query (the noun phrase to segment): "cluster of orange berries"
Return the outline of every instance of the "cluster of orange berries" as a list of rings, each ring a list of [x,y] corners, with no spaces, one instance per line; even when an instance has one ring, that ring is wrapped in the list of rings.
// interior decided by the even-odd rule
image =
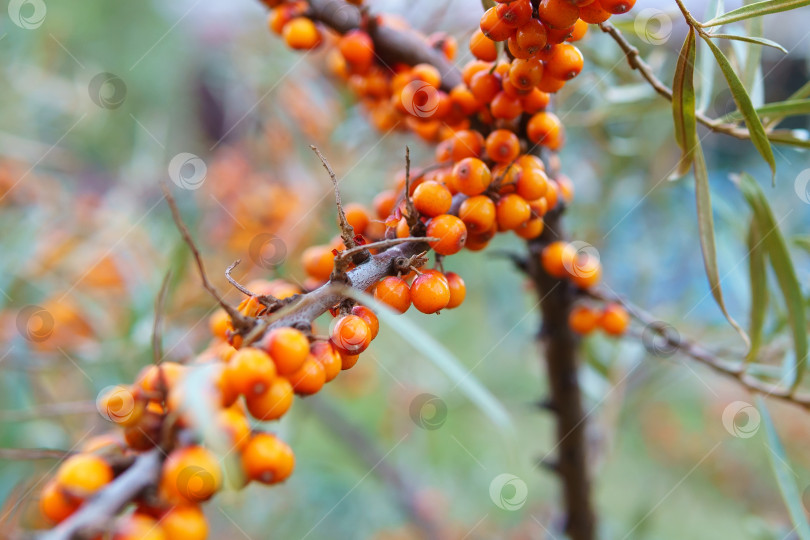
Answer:
[[[588,305],[579,305],[574,307],[569,314],[569,327],[575,332],[582,335],[588,335],[599,327],[607,334],[613,336],[620,336],[624,334],[629,326],[630,318],[625,308],[619,304],[615,303],[609,303],[600,310],[594,308]]]

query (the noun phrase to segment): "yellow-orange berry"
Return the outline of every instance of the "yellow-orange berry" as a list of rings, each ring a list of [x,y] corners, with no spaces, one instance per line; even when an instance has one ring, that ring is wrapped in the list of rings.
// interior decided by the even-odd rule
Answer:
[[[302,262],[306,273],[311,276],[321,281],[326,281],[330,277],[334,264],[334,255],[328,246],[313,246],[306,249],[302,255]]]
[[[541,254],[541,260],[543,267],[548,274],[559,279],[566,277],[568,274],[567,268],[570,268],[576,255],[576,251],[568,242],[557,241],[551,243],[544,248]]]
[[[277,373],[276,367],[268,354],[260,349],[252,348],[245,348],[238,351],[231,359],[226,368],[227,384],[236,392],[246,396],[263,394],[276,377]]]
[[[379,220],[384,220],[389,217],[392,213],[396,204],[398,196],[395,190],[386,190],[379,193],[373,200],[373,206]]]
[[[509,130],[499,129],[491,132],[486,140],[486,151],[489,158],[498,163],[508,163],[516,159],[520,152],[520,143],[516,134]]]
[[[200,446],[190,446],[172,451],[164,462],[160,484],[160,494],[169,501],[177,504],[190,503],[197,503],[210,499],[220,488],[222,481],[222,473],[218,460],[210,451]]]
[[[480,21],[480,28],[486,36],[495,41],[503,41],[507,39],[515,32],[515,27],[501,19],[498,15],[496,8],[492,7],[485,12]]]
[[[563,139],[563,130],[562,125],[558,117],[552,113],[548,112],[540,112],[531,117],[527,126],[527,135],[532,142],[540,144],[554,150],[558,149],[562,145]]]
[[[296,17],[285,24],[282,31],[282,34],[288,46],[297,50],[309,50],[318,46],[321,42],[321,33],[313,21],[305,17]]]
[[[370,217],[367,210],[363,205],[356,203],[349,203],[344,206],[344,213],[349,224],[353,227],[355,234],[364,234],[370,222]]]
[[[452,195],[446,187],[438,182],[434,181],[425,181],[418,185],[415,190],[413,196],[413,202],[417,211],[426,216],[431,217],[446,213],[450,208],[452,204]]]
[[[319,341],[312,344],[311,351],[311,355],[316,361],[320,363],[324,370],[325,382],[330,382],[338,375],[342,368],[342,364],[339,353],[334,348],[330,342]]]
[[[540,0],[538,7],[538,14],[541,21],[549,27],[559,29],[568,28],[574,25],[579,16],[580,12],[579,8],[568,0]]]
[[[447,279],[440,272],[426,272],[416,277],[411,285],[411,291],[412,301],[415,308],[424,313],[434,313],[446,307],[450,300],[450,291]]]
[[[445,214],[432,218],[428,223],[426,233],[427,237],[438,239],[428,243],[436,252],[442,255],[451,255],[456,253],[464,247],[467,236],[467,230],[462,220],[455,216]]]
[[[588,23],[582,20],[583,19],[578,19],[574,26],[574,30],[573,31],[566,41],[573,42],[579,41],[584,38],[587,32],[588,27]]]
[[[487,37],[479,28],[475,30],[470,39],[469,47],[472,54],[480,60],[491,62],[497,60],[497,49],[494,41]]]
[[[514,230],[518,236],[524,239],[530,239],[537,238],[544,231],[544,220],[540,217],[533,217],[523,224]]]
[[[630,11],[635,4],[635,0],[597,0],[601,7],[606,11],[612,14],[622,14]]]
[[[482,232],[489,230],[495,222],[496,212],[495,204],[489,197],[482,195],[478,195],[464,200],[459,208],[459,218],[463,221],[467,228],[472,233]]]
[[[146,407],[146,401],[141,392],[135,391],[131,388],[122,385],[118,385],[107,390],[99,399],[97,403],[97,407],[103,417],[108,420],[124,427],[129,427],[138,423],[144,414]]]
[[[362,318],[368,325],[371,331],[371,340],[375,339],[379,331],[379,320],[373,311],[365,306],[357,305],[352,308],[352,314]]]
[[[518,59],[512,61],[509,71],[509,83],[519,92],[526,93],[538,86],[542,79],[544,68],[543,62],[532,59]]]
[[[163,362],[157,365],[150,365],[143,369],[138,379],[138,384],[145,392],[158,392],[162,390],[169,390],[175,386],[182,377],[185,371],[185,366],[175,362]]]
[[[538,20],[533,18],[518,28],[516,34],[516,41],[518,46],[522,49],[527,51],[532,57],[545,47],[547,40],[547,32],[545,26]]]
[[[546,194],[549,181],[547,176],[543,170],[538,168],[526,168],[521,171],[516,183],[516,193],[527,200],[534,200],[538,199]]]
[[[470,196],[478,195],[484,192],[490,185],[492,178],[490,169],[484,162],[476,158],[469,157],[463,159],[456,164],[453,168],[452,174],[454,178],[454,184],[461,193]]]
[[[372,63],[374,56],[374,47],[373,42],[367,33],[359,29],[355,29],[348,32],[338,40],[338,50],[347,62],[357,67],[367,67]]]
[[[377,283],[374,290],[374,295],[375,299],[387,305],[397,312],[402,313],[406,312],[409,308],[411,304],[410,292],[408,284],[399,277],[389,276]]]
[[[569,327],[575,332],[582,335],[586,335],[590,333],[599,326],[600,318],[600,314],[595,310],[588,306],[584,306],[580,305],[573,308],[569,315]]]
[[[112,467],[102,458],[93,454],[77,454],[70,457],[60,465],[56,476],[56,480],[59,486],[72,495],[82,498],[88,497],[95,493],[111,481],[113,477]]]
[[[356,364],[359,359],[359,355],[353,355],[346,353],[343,351],[338,351],[341,361],[341,369],[346,370],[350,369]]]
[[[42,514],[50,521],[54,523],[59,523],[68,517],[80,507],[81,499],[65,493],[56,481],[49,481],[40,493],[39,503],[39,507]]]
[[[232,447],[239,449],[243,448],[249,439],[250,431],[250,425],[244,413],[239,409],[235,407],[231,407],[226,409],[221,410],[217,413],[216,424],[220,431],[226,434]]]
[[[589,4],[579,7],[579,18],[587,23],[594,24],[598,24],[606,21],[611,17],[611,13],[603,9],[599,1],[595,1]]]
[[[628,314],[624,307],[619,304],[611,303],[604,307],[599,323],[602,329],[609,335],[618,336],[625,333],[629,324],[630,319]]]
[[[371,341],[371,329],[364,319],[356,315],[349,314],[335,319],[331,326],[330,340],[336,348],[349,354],[359,354],[365,350],[369,345]]]
[[[293,402],[294,392],[292,385],[287,379],[280,377],[273,381],[269,388],[263,394],[248,396],[245,401],[248,410],[255,419],[267,421],[280,418],[289,410]]]
[[[160,522],[160,527],[162,528],[167,540],[205,540],[208,536],[208,525],[205,517],[199,506],[187,505],[182,506],[176,506],[172,508],[161,517]]]
[[[578,48],[573,45],[566,43],[554,45],[550,58],[546,64],[546,68],[552,77],[563,80],[568,80],[577,76],[581,71],[583,67],[583,57]]]
[[[569,272],[571,279],[580,289],[588,289],[593,287],[598,284],[601,279],[602,271],[601,264],[597,257],[583,253],[575,258]]]
[[[228,330],[232,331],[233,329],[232,323],[230,317],[224,310],[220,308],[213,313],[209,319],[209,327],[213,335],[221,339],[226,339]]]
[[[242,454],[242,463],[246,476],[250,479],[266,484],[272,484],[284,481],[288,478],[294,469],[295,461],[294,455],[289,446],[274,435],[267,433],[258,433],[252,437]]]
[[[496,206],[496,218],[499,230],[512,230],[519,227],[528,221],[531,217],[531,209],[528,203],[520,196],[516,194],[511,194],[501,197]]]
[[[279,374],[283,375],[294,372],[302,365],[309,355],[309,341],[303,333],[296,329],[289,327],[283,327],[272,330],[266,339],[266,343],[265,347],[276,367]]]
[[[321,363],[311,355],[310,355],[298,370],[286,376],[292,386],[295,393],[303,395],[309,395],[314,394],[321,390],[326,381],[325,369]]]
[[[446,309],[452,309],[457,307],[462,304],[466,296],[466,286],[464,280],[457,274],[453,272],[449,272],[445,274],[447,280],[450,292],[450,298]]]

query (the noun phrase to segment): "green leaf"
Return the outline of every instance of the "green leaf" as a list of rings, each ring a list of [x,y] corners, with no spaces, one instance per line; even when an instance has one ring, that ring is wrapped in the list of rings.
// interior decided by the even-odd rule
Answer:
[[[795,357],[795,370],[791,387],[795,389],[799,384],[806,367],[808,352],[807,322],[802,293],[787,246],[765,196],[757,182],[749,174],[743,173],[740,178],[740,187],[754,214],[754,219],[762,235],[764,248],[768,255],[788,311],[788,321],[792,331]]]
[[[795,132],[799,132],[806,135],[803,137],[799,137],[791,133],[782,133],[772,132],[768,134],[769,140],[776,143],[806,148],[810,148],[810,139],[807,138],[806,134],[807,132],[803,130],[792,130]]]
[[[793,243],[797,246],[801,248],[810,253],[810,237],[798,237],[793,239]]]
[[[766,0],[740,7],[717,17],[701,25],[703,27],[707,27],[716,26],[750,18],[763,16],[769,14],[795,9],[805,6],[810,5],[810,0]]]
[[[709,45],[727,82],[733,98],[744,119],[749,131],[752,142],[769,166],[772,173],[772,180],[775,181],[775,174],[776,166],[771,146],[761,121],[756,112],[747,92],[722,51],[708,38],[704,36],[704,41]]]
[[[731,316],[726,308],[722,292],[718,268],[711,199],[708,174],[702,149],[698,143],[694,153],[694,167],[698,221],[698,229],[706,274],[709,281],[712,296],[728,321],[740,335],[746,345],[750,348],[750,341],[746,333],[741,327]]]
[[[698,144],[697,139],[695,112],[694,69],[696,46],[696,41],[694,28],[690,27],[688,34],[680,52],[673,83],[673,93],[672,106],[676,140],[682,151],[677,171],[678,176],[686,174],[692,164],[695,148]]]
[[[762,234],[756,220],[752,219],[749,227],[748,242],[749,272],[751,291],[750,321],[749,334],[751,341],[751,346],[746,361],[750,362],[754,360],[760,348],[768,301],[766,254]]]
[[[790,116],[810,114],[810,99],[800,99],[796,100],[790,100],[766,104],[754,110],[759,117],[778,115],[782,118]],[[723,118],[724,121],[730,121],[739,120],[743,118],[739,111],[734,111]]]
[[[709,37],[713,39],[726,39],[746,42],[749,43],[771,47],[779,50],[786,54],[789,52],[782,46],[778,43],[768,39],[759,37],[744,36],[732,34],[710,34]]]
[[[403,337],[412,347],[423,354],[428,358],[453,381],[460,391],[466,395],[498,427],[512,433],[514,429],[511,419],[504,405],[472,375],[468,369],[464,366],[442,345],[418,326],[367,294],[348,287],[339,289],[341,294],[351,297],[374,310],[377,316]]]
[[[769,458],[779,490],[786,505],[796,535],[801,540],[810,540],[810,526],[805,516],[801,494],[796,484],[794,471],[790,467],[785,451],[768,410],[765,401],[761,396],[757,396],[757,404],[765,428]]]
[[[716,64],[708,54],[702,54],[699,59],[700,67],[698,72],[703,82],[700,89],[698,104],[697,109],[704,112],[711,104],[715,73]],[[720,15],[724,8],[724,0],[711,0],[708,4],[705,13],[705,18],[712,18]]]

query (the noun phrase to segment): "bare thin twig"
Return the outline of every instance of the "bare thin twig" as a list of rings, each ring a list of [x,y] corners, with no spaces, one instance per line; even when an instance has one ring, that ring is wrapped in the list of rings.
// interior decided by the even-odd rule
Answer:
[[[411,169],[410,152],[409,148],[406,144],[405,151],[405,190],[404,194],[407,214],[406,220],[410,230],[418,221],[418,216],[411,195],[411,188],[410,167]]]
[[[343,251],[338,254],[338,258],[345,258],[360,252],[363,250],[376,249],[383,249],[410,242],[435,242],[440,239],[433,237],[405,237],[401,238],[388,239],[374,242]]]
[[[257,301],[269,309],[273,309],[279,306],[280,300],[271,295],[258,295],[252,292],[233,278],[231,274],[232,270],[241,263],[241,260],[237,259],[231,265],[227,267],[225,272],[226,278],[235,288],[247,296],[256,298]]]
[[[354,239],[355,235],[354,229],[347,219],[343,208],[337,178],[333,170],[326,159],[316,146],[312,145],[310,147],[316,154],[327,171],[333,184],[337,208],[338,212],[339,224],[341,231],[341,238],[348,249],[355,248],[357,244]]]

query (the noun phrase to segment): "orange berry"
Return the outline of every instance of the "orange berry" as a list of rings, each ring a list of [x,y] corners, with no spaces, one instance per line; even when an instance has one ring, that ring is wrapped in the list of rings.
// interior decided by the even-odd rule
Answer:
[[[560,44],[568,40],[573,33],[575,29],[575,25],[569,26],[571,27],[560,29],[549,29],[547,35],[548,43],[552,45]],[[550,58],[546,57],[544,61],[548,62]]]
[[[272,330],[267,337],[265,341],[265,348],[274,363],[279,374],[283,375],[297,371],[308,357],[310,345],[307,337],[297,329],[289,327],[283,327]]]
[[[54,480],[48,482],[40,493],[39,504],[40,511],[47,519],[54,523],[59,523],[68,517],[79,508],[81,501],[78,497],[74,497],[64,492],[56,481]]]
[[[167,540],[205,540],[208,536],[208,525],[205,516],[198,506],[186,505],[188,506],[177,506],[173,507],[160,518],[160,527],[162,528]]]
[[[574,42],[579,41],[584,38],[587,32],[588,27],[588,23],[582,20],[583,19],[578,19],[574,26],[574,29],[571,34],[565,41]]]
[[[547,107],[550,101],[550,95],[542,91],[538,88],[533,88],[529,93],[520,98],[521,105],[525,113],[533,114],[543,110]]]
[[[393,190],[386,190],[379,193],[373,200],[373,206],[379,220],[384,220],[392,214],[398,198],[397,193]]]
[[[517,194],[529,201],[538,199],[546,194],[548,187],[549,181],[547,176],[543,170],[538,168],[527,168],[522,170],[517,180],[516,187]]]
[[[576,286],[582,289],[588,289],[593,287],[598,284],[601,279],[602,271],[601,264],[597,257],[585,254],[575,257],[569,273],[572,280]]]
[[[326,381],[326,376],[324,367],[315,357],[310,355],[310,356],[299,369],[295,372],[286,376],[292,386],[295,393],[305,395],[309,395],[314,394],[321,390]]]
[[[307,274],[320,281],[326,281],[330,276],[334,267],[334,255],[328,246],[313,246],[306,249],[302,255],[302,263]]]
[[[484,162],[476,158],[464,158],[454,166],[452,172],[454,184],[461,193],[471,196],[478,195],[484,192],[490,185],[492,178],[490,169]]]
[[[544,68],[543,63],[535,60],[527,60],[517,59],[512,61],[509,71],[509,82],[519,91],[527,92],[537,87],[541,80]]]
[[[342,364],[339,353],[335,349],[330,342],[319,341],[312,344],[311,351],[311,356],[323,366],[325,378],[325,382],[329,382],[335,378],[341,370]],[[359,308],[364,306],[355,306]]]
[[[219,489],[222,483],[222,471],[216,456],[208,450],[200,446],[190,446],[172,451],[164,462],[160,484],[160,494],[169,501],[177,504],[188,503],[197,503],[210,499]]]
[[[246,397],[245,403],[248,410],[253,417],[259,420],[268,421],[280,418],[289,410],[293,403],[294,391],[292,384],[285,378],[279,377],[272,382],[270,386],[264,393],[257,395],[253,395]]]
[[[611,303],[604,307],[599,323],[601,327],[608,335],[619,336],[625,333],[630,321],[629,316],[624,307],[619,304]]]
[[[359,355],[351,355],[346,353],[342,351],[338,351],[341,361],[341,369],[346,370],[350,369],[356,364],[359,359]]]
[[[520,152],[520,143],[516,134],[509,130],[499,129],[491,132],[486,140],[486,151],[489,158],[499,163],[508,163],[516,159]]]
[[[448,282],[444,275],[438,272],[426,272],[416,277],[411,285],[411,291],[412,301],[415,308],[424,313],[434,313],[448,306],[450,299],[450,290]]]
[[[122,517],[116,524],[112,540],[168,540],[161,524],[153,518],[145,514],[136,512]]]
[[[496,218],[499,230],[512,230],[519,227],[528,221],[531,217],[531,210],[529,204],[520,196],[516,194],[509,194],[501,198],[496,205]]]
[[[518,46],[522,49],[528,52],[530,56],[534,56],[538,52],[544,48],[547,42],[547,32],[545,26],[538,20],[533,18],[524,24],[518,27],[515,38]]]
[[[441,75],[438,69],[430,64],[423,63],[412,66],[411,75],[414,80],[420,80],[427,83],[434,88],[437,89],[441,86]]]
[[[579,10],[579,18],[587,23],[594,24],[598,24],[606,21],[611,17],[611,13],[602,8],[600,2],[596,1],[580,7]]]
[[[146,407],[146,401],[139,392],[122,385],[118,385],[109,389],[104,395],[100,396],[96,406],[104,418],[124,427],[129,427],[137,424],[144,414]]]
[[[357,305],[352,308],[352,314],[362,318],[368,325],[371,331],[371,340],[375,339],[379,331],[379,322],[377,317],[373,311],[365,306]]]
[[[374,290],[374,295],[375,299],[387,305],[399,313],[403,313],[407,311],[411,304],[410,291],[407,283],[399,277],[389,276],[377,283]]]
[[[445,274],[446,281],[447,280],[450,292],[450,298],[446,309],[452,309],[457,307],[462,304],[466,296],[466,286],[464,280],[457,274],[453,272],[449,272]]]
[[[544,229],[544,220],[540,217],[533,217],[523,224],[514,230],[518,236],[524,239],[531,239],[536,238],[541,235]]]
[[[336,348],[349,354],[360,354],[368,347],[371,341],[371,329],[364,319],[356,315],[348,314],[335,319],[331,326],[330,340]]]
[[[144,451],[154,447],[161,436],[163,424],[163,414],[155,411],[151,408],[147,408],[140,420],[135,425],[128,427],[124,430],[124,437],[127,445],[131,448],[138,451]]]
[[[213,313],[209,319],[209,327],[213,335],[221,339],[226,339],[227,333],[229,330],[233,330],[232,323],[228,314],[224,310],[220,308]]]
[[[570,268],[576,255],[575,249],[567,242],[555,241],[546,246],[541,253],[541,260],[543,267],[548,274],[559,279],[565,278],[568,274],[567,268]]]
[[[630,11],[635,4],[635,0],[597,0],[601,7],[606,11],[612,14],[622,14]]]
[[[496,8],[496,13],[503,22],[514,27],[519,27],[532,20],[532,7],[529,0],[514,0],[507,3],[500,3]]]
[[[568,0],[540,0],[538,7],[538,12],[539,18],[546,26],[559,29],[568,28],[574,25],[579,16],[580,11],[579,8]]]
[[[549,181],[548,188],[544,198],[547,204],[547,210],[551,210],[555,208],[559,201],[560,194],[560,190],[557,183],[553,181]]]
[[[487,37],[479,28],[474,31],[470,39],[469,47],[472,54],[480,60],[491,62],[497,60],[497,49],[494,41]]]
[[[277,369],[270,356],[265,352],[256,348],[243,348],[236,352],[226,367],[227,384],[236,392],[246,396],[263,394],[277,376]]]
[[[523,169],[531,168],[540,170],[545,171],[545,166],[541,159],[535,155],[529,154],[525,154],[520,156],[516,162],[516,164]]]
[[[318,46],[321,42],[321,33],[313,21],[305,17],[296,17],[285,24],[282,31],[282,34],[288,46],[296,50],[309,50]]]
[[[519,97],[515,96],[515,97],[508,95],[505,91],[501,91],[493,99],[490,105],[490,110],[493,117],[499,119],[512,120],[518,117],[522,112],[522,107]]]
[[[498,15],[496,7],[492,7],[485,12],[480,21],[480,29],[485,35],[494,41],[503,41],[509,38],[514,33],[515,28],[507,22],[502,20]]]
[[[359,29],[355,29],[348,32],[338,40],[338,50],[347,62],[356,66],[367,66],[371,64],[374,58],[374,47],[373,42],[367,33]]]
[[[494,202],[488,197],[483,195],[466,198],[459,207],[459,217],[470,232],[482,232],[490,229],[495,221],[496,211]]]
[[[579,74],[583,67],[583,57],[578,48],[571,44],[563,43],[554,47],[551,54],[551,58],[546,62],[546,67],[552,77],[563,80],[570,80]]]
[[[571,311],[569,315],[569,327],[575,332],[582,335],[586,335],[592,332],[599,325],[600,319],[600,314],[593,309],[587,306],[575,306]]]
[[[481,71],[473,76],[469,85],[470,90],[477,101],[483,104],[488,104],[501,91],[502,87],[501,78],[496,74],[485,71]]]
[[[445,214],[432,218],[428,223],[426,233],[427,237],[437,238],[428,244],[438,253],[442,255],[451,255],[456,253],[463,248],[467,237],[467,230],[462,220],[455,216]]]
[[[433,217],[448,212],[452,204],[452,195],[448,189],[443,185],[435,181],[424,181],[415,190],[413,196],[413,202],[417,211],[426,216]]]
[[[564,87],[566,82],[565,80],[554,78],[556,77],[551,76],[549,72],[545,70],[539,84],[537,85],[537,89],[547,93],[555,93]]]
[[[216,424],[219,429],[226,434],[232,447],[239,449],[243,448],[250,436],[250,425],[244,413],[238,407],[228,407],[230,408],[220,410],[217,414]]]
[[[250,479],[266,484],[272,484],[284,481],[288,478],[294,469],[295,459],[293,452],[288,445],[270,433],[258,433],[252,437],[242,454],[242,463],[246,476]]]
[[[370,217],[365,207],[357,203],[350,203],[344,206],[344,213],[349,224],[353,227],[355,234],[364,234],[370,222]]]
[[[158,365],[151,365],[144,368],[138,378],[138,384],[144,391],[149,392],[156,393],[161,391],[161,389],[169,390],[175,386],[182,377],[185,371],[185,366],[174,362],[163,362]]]
[[[534,115],[529,121],[527,127],[527,135],[532,142],[540,144],[554,150],[558,149],[562,144],[564,135],[562,126],[560,120],[555,114],[548,112],[541,112]]]
[[[94,494],[110,482],[113,478],[113,471],[109,464],[101,457],[91,454],[75,454],[67,459],[60,465],[56,476],[56,480],[59,486],[70,494],[80,498],[86,498]]]

